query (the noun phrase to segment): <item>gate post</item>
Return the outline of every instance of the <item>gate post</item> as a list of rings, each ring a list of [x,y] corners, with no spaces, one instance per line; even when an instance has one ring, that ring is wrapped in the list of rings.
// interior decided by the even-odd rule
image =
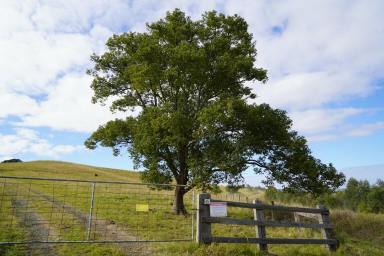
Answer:
[[[206,193],[202,193],[204,194],[199,194],[197,198],[197,231],[196,240],[198,243],[202,243],[207,244],[211,243],[211,223],[204,222],[202,218],[209,217],[210,217],[210,201],[211,195]]]
[[[257,225],[256,228],[257,237],[261,239],[266,239],[266,230],[265,225]],[[264,211],[261,209],[254,209],[254,218],[256,221],[263,222],[264,220]],[[263,242],[261,242],[260,241],[259,246],[260,251],[265,252],[269,251],[268,250],[268,246],[267,243]],[[260,204],[262,203],[258,200],[253,200],[253,203],[256,204]]]
[[[90,202],[90,207],[88,219],[87,230],[87,241],[91,240],[90,239],[92,223],[93,211],[94,205],[94,201],[95,189],[96,183],[94,182],[93,181],[91,189]]]
[[[329,214],[329,210],[324,206],[323,205],[319,205],[318,208],[322,209],[321,215],[319,217],[319,224],[330,224]],[[321,234],[322,233],[324,239],[332,239],[332,229],[323,227],[321,230]],[[332,251],[336,251],[337,247],[337,245],[335,244],[327,244],[329,250]]]

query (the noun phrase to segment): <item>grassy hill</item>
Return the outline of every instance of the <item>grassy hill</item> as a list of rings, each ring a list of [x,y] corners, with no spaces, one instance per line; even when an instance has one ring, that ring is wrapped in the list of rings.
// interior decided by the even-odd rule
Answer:
[[[383,255],[384,247],[384,215],[367,214],[331,210],[331,219],[335,227],[336,235],[341,243],[339,250],[331,255]],[[65,162],[51,161],[32,161],[34,162],[0,164],[0,176],[17,176],[47,178],[75,179],[101,181],[111,181],[140,182],[139,173],[130,171],[102,168]],[[146,244],[140,248],[144,255],[208,255],[212,256],[239,255],[260,255],[256,245],[215,244],[208,246],[202,246],[189,242],[184,243]],[[20,246],[0,247],[0,255],[25,255],[26,250],[48,255],[126,255],[128,250],[133,249],[128,246],[116,244],[103,245],[97,244],[69,244],[41,248]],[[148,187],[136,193],[130,194],[129,199],[123,195],[131,192],[122,190],[117,194],[112,193],[103,198],[102,204],[122,207],[119,211],[115,212],[110,209],[101,208],[98,213],[102,217],[130,228],[131,223],[138,225],[150,225],[149,219],[139,220],[139,216],[127,214],[130,210],[130,205],[134,204],[140,193],[148,193]],[[173,232],[182,231],[188,232],[188,221],[185,217],[175,216],[167,212],[172,201],[168,201],[163,210],[167,216],[156,219],[156,223],[160,228],[155,232],[148,232],[144,235],[149,237],[166,238]],[[0,227],[0,241],[15,240],[23,240],[30,230],[25,230],[25,225],[16,211],[6,211],[8,205],[2,204],[0,211],[0,220],[9,218],[17,224],[8,229]],[[315,245],[310,246],[298,245],[271,245],[270,252],[279,255],[330,255],[324,247]],[[227,236],[238,236],[255,237],[254,227],[227,225],[213,225],[213,234]],[[315,238],[321,237],[319,232],[312,230],[303,230],[291,228],[267,228],[268,237],[311,237]],[[213,196],[220,199],[239,200],[243,201],[258,198],[263,199],[263,191],[255,189],[244,188],[235,194],[224,192]],[[31,206],[37,210],[52,207],[53,203],[47,198],[52,194],[50,188],[36,186],[34,196],[45,198],[41,204]],[[80,203],[74,204],[69,200],[65,203],[77,207],[78,212],[86,214],[89,208],[89,190],[79,191]],[[229,215],[248,218],[252,218],[252,211],[229,208]],[[62,188],[54,191],[59,195],[71,195],[72,191]],[[71,235],[70,239],[78,239],[85,231],[81,229]],[[23,192],[28,191],[28,184],[20,183]],[[41,218],[52,217],[41,211]],[[0,183],[0,193],[6,187]],[[58,227],[58,223],[51,223],[52,228]],[[70,222],[73,217],[66,216]],[[173,230],[174,223],[178,226]],[[189,198],[187,204],[191,207]],[[172,195],[172,190],[167,193]],[[97,188],[100,193],[102,189]],[[81,200],[84,195],[84,201]]]
[[[0,175],[7,176],[24,176],[28,177],[51,178],[75,179],[94,180],[103,180],[135,182],[140,182],[139,172],[137,172],[91,166],[73,163],[57,161],[30,161],[32,162],[14,163],[6,163],[0,164]]]

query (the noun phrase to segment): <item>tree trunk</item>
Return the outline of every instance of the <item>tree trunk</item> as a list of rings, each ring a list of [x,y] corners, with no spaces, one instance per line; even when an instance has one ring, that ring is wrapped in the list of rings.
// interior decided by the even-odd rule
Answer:
[[[183,215],[187,214],[187,212],[184,205],[184,200],[185,188],[181,186],[177,186],[175,189],[175,197],[174,201],[173,208],[174,213],[179,215]]]

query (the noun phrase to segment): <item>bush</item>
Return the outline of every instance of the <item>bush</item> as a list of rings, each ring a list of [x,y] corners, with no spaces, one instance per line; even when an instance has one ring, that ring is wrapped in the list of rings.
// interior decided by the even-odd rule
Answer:
[[[384,187],[379,186],[375,186],[371,188],[367,196],[367,209],[369,212],[378,213],[384,213]]]
[[[384,213],[384,181],[378,180],[375,185],[370,185],[368,181],[365,180],[361,181],[351,178],[348,182],[345,190],[339,191],[332,193],[325,193],[316,198],[310,193],[296,194],[290,193],[283,190],[279,190],[273,187],[268,187],[265,192],[265,199],[272,201],[277,201],[284,204],[299,204],[305,206],[313,207],[317,205],[324,205],[329,208],[338,209],[348,209],[356,212],[377,213]]]
[[[368,194],[370,190],[370,185],[368,181],[367,180],[361,181],[357,181],[356,179],[352,178],[348,181],[345,191],[345,204],[347,208],[355,211],[359,209],[361,211],[366,208],[367,198]]]
[[[0,163],[15,163],[22,162],[22,160],[18,159],[7,159],[9,160],[5,160]]]

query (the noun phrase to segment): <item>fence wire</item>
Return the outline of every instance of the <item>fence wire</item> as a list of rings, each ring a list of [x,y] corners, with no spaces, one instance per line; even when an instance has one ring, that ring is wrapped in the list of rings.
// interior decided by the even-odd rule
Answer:
[[[131,183],[56,179],[48,179],[0,176],[0,244],[37,243],[93,243],[164,242],[187,241],[193,240],[194,211],[192,191],[184,197],[185,206],[189,214],[185,216],[174,215],[172,208],[175,186],[171,185]]]

